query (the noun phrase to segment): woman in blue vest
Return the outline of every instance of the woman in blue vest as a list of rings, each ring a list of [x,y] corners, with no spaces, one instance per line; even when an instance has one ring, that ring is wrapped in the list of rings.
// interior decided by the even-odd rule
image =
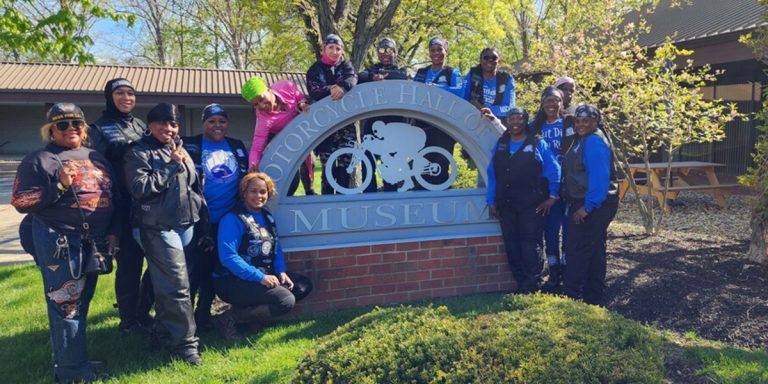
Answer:
[[[373,81],[396,80],[411,80],[405,68],[398,65],[398,51],[397,46],[394,40],[384,37],[377,45],[376,52],[379,61],[358,74],[360,84]],[[362,136],[369,135],[376,137],[372,128],[375,121],[380,121],[385,123],[398,122],[403,122],[403,116],[388,115],[364,120],[362,130]],[[382,191],[398,191],[399,185],[391,184],[386,181],[383,181]],[[380,157],[367,152],[365,153],[373,167],[374,174],[377,167],[377,159]],[[375,178],[369,183],[364,192],[368,193],[377,191],[378,187]]]
[[[440,88],[463,98],[464,92],[461,74],[459,70],[446,65],[448,42],[442,38],[436,37],[431,39],[428,46],[431,65],[418,70],[413,80]],[[424,122],[419,121],[414,124],[423,128],[427,137],[425,147],[432,146],[438,146],[452,154],[456,141],[445,132]],[[442,171],[440,175],[425,175],[423,179],[432,184],[442,184],[449,176],[450,162],[445,157],[432,159],[439,164]],[[420,184],[413,189],[424,189]]]
[[[499,49],[492,47],[488,47],[483,50],[480,55],[480,65],[471,68],[464,81],[465,87],[465,91],[464,98],[479,109],[488,107],[494,115],[500,118],[504,118],[508,115],[509,111],[515,104],[515,83],[513,77],[507,72],[498,70],[499,64],[501,59]]]
[[[195,295],[199,290],[199,296],[195,309],[195,320],[198,330],[206,330],[212,327],[210,311],[214,296],[212,277],[214,265],[217,258],[214,238],[218,232],[218,226],[222,217],[234,208],[237,202],[239,181],[248,171],[248,153],[242,140],[228,137],[229,119],[225,110],[219,104],[210,104],[203,109],[202,116],[203,134],[184,138],[185,147],[195,165],[199,177],[203,179],[203,193],[208,207],[210,228],[195,228],[195,236],[187,253],[188,271],[190,275],[190,289],[191,299],[195,304]]]
[[[490,214],[499,219],[510,269],[517,283],[516,293],[531,293],[540,289],[543,262],[538,249],[544,226],[546,215],[558,199],[560,179],[560,166],[545,140],[526,133],[528,115],[526,111],[516,106],[509,110],[507,121],[508,127],[496,144],[487,172],[488,176],[487,202]],[[495,117],[489,108],[483,108],[481,113],[492,121],[498,130],[504,129],[499,119]]]
[[[572,119],[566,124],[561,116],[564,94],[558,89],[551,86],[544,89],[541,96],[540,107],[535,116],[534,120],[530,125],[531,133],[539,136],[546,141],[560,164],[562,160],[561,154],[563,141],[572,140],[575,134],[571,125]],[[546,290],[555,293],[559,292],[563,271],[566,264],[565,253],[561,253],[561,245],[560,236],[562,227],[562,236],[564,245],[567,234],[567,220],[565,214],[565,204],[561,201],[557,201],[552,207],[546,221],[544,236],[546,248],[547,262],[549,269],[549,281]]]
[[[274,183],[267,174],[258,172],[245,174],[239,185],[239,194],[241,201],[232,212],[225,215],[220,221],[218,237],[219,259],[214,272],[214,287],[217,295],[233,307],[214,318],[214,323],[227,339],[237,336],[237,324],[248,324],[259,327],[267,325],[274,319],[291,311],[296,302],[307,296],[312,290],[312,284],[307,277],[287,271],[284,254],[278,240],[274,218],[265,206],[269,199],[277,194]]]
[[[567,214],[569,218],[569,234],[565,244],[565,250],[568,256],[568,267],[565,271],[563,279],[563,290],[566,295],[593,304],[600,304],[605,287],[607,228],[617,212],[618,205],[616,175],[613,155],[608,137],[598,127],[601,122],[601,112],[594,106],[582,104],[575,110],[575,128],[577,139],[563,157],[563,188],[562,195],[567,205]]]

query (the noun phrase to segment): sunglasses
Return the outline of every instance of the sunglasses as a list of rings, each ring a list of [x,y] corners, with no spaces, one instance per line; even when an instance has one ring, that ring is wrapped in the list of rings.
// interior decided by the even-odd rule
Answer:
[[[500,58],[498,56],[494,55],[486,55],[482,56],[482,59],[488,61],[496,61]]]
[[[389,47],[381,47],[377,49],[377,52],[380,54],[390,54],[394,53],[394,49],[393,49]]]
[[[84,121],[80,120],[74,120],[72,121],[62,121],[55,123],[56,128],[60,131],[65,131],[69,128],[71,127],[75,129],[76,130],[80,130],[84,127],[86,123]]]

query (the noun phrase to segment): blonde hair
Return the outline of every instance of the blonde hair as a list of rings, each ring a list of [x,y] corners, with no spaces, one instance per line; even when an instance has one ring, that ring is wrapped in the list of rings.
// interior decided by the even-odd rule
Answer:
[[[53,141],[53,135],[52,130],[56,128],[54,127],[55,123],[47,123],[40,127],[40,134],[43,142],[46,143]],[[89,125],[85,121],[83,127],[80,132],[81,140],[81,145],[87,145],[89,142],[88,137],[88,133]]]
[[[248,172],[241,180],[239,186],[239,197],[241,201],[245,201],[245,195],[246,195],[249,183],[254,180],[257,179],[264,181],[267,187],[268,195],[268,200],[272,198],[276,193],[276,188],[274,182],[270,176],[265,173],[261,172]]]

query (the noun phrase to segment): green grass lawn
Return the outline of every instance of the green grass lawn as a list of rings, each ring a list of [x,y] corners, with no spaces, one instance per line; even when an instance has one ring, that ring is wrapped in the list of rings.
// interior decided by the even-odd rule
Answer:
[[[201,335],[203,367],[191,367],[179,362],[170,360],[166,351],[152,351],[147,340],[120,334],[117,329],[118,324],[117,311],[111,306],[114,302],[114,274],[101,277],[90,309],[88,331],[88,346],[90,359],[106,361],[105,371],[113,377],[112,382],[129,383],[214,383],[227,382],[250,383],[289,383],[299,360],[307,350],[314,346],[318,337],[325,335],[363,313],[366,309],[340,311],[292,320],[232,342],[225,341],[214,332]],[[0,304],[0,371],[3,383],[43,383],[52,381],[49,335],[41,278],[36,268],[31,265],[0,267]],[[725,347],[716,343],[686,339],[680,336],[665,336],[669,343],[675,345],[690,365],[714,382],[723,383],[768,383],[768,355],[764,352]],[[502,311],[501,294],[487,294],[432,301],[440,305],[446,305],[452,313],[461,318]]]

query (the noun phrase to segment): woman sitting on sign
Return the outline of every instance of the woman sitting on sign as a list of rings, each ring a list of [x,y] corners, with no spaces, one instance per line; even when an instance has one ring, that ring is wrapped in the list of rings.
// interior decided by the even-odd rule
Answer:
[[[47,122],[40,131],[47,142],[45,147],[26,156],[19,165],[14,185],[11,203],[20,213],[30,213],[32,221],[32,240],[35,260],[42,274],[53,354],[55,382],[89,382],[106,378],[95,375],[86,353],[86,319],[99,275],[88,273],[85,247],[82,239],[86,236],[95,241],[98,250],[113,253],[117,250],[121,220],[111,220],[114,208],[112,171],[103,155],[82,145],[88,136],[84,113],[75,104],[61,103],[53,106],[47,113]]]
[[[249,78],[242,88],[242,97],[254,106],[256,111],[256,124],[249,159],[250,169],[255,170],[264,169],[261,165],[264,150],[270,139],[284,129],[287,124],[301,112],[308,112],[309,104],[306,100],[305,96],[293,82],[286,80],[279,81],[270,88],[262,78],[257,76]],[[298,187],[300,178],[306,195],[315,195],[313,184],[314,176],[311,152],[306,160],[301,166],[288,191],[288,196],[293,195]]]
[[[499,65],[501,58],[499,50],[493,47],[488,47],[483,50],[480,55],[480,65],[471,68],[464,81],[465,91],[464,98],[474,105],[479,109],[488,107],[494,115],[500,118],[506,117],[509,111],[515,104],[515,83],[513,77],[507,72],[499,70]]]
[[[307,277],[287,271],[284,254],[278,239],[274,219],[265,206],[270,198],[277,195],[273,180],[266,173],[248,173],[241,181],[239,187],[240,204],[231,212],[222,218],[219,226],[218,241],[219,257],[214,276],[215,293],[222,299],[233,307],[214,318],[214,323],[227,339],[237,336],[237,324],[248,324],[258,327],[266,326],[274,319],[289,312],[294,307],[295,303],[308,295],[312,289],[312,285]]]
[[[575,130],[578,137],[566,153],[563,160],[563,197],[567,205],[567,215],[571,220],[568,224],[569,233],[565,245],[565,250],[568,256],[568,264],[563,277],[563,290],[566,295],[576,299],[581,299],[590,304],[600,304],[605,287],[607,228],[617,212],[618,204],[616,176],[613,155],[609,140],[598,126],[601,122],[601,112],[592,105],[583,104],[578,106],[575,112]]]
[[[307,86],[310,98],[315,102],[329,96],[335,101],[339,100],[357,84],[358,80],[357,74],[351,63],[344,59],[344,45],[339,36],[330,33],[324,40],[321,59],[315,62],[308,70],[306,74]],[[350,176],[346,171],[349,160],[340,158],[332,168],[332,175],[326,175],[326,163],[331,154],[340,148],[347,147],[353,147],[357,141],[357,136],[354,125],[350,125],[337,130],[317,146],[316,151],[321,160],[322,166],[322,183],[321,191],[323,195],[336,193],[334,189],[327,180],[332,176],[341,186],[349,186]]]
[[[558,199],[560,176],[560,166],[545,140],[533,135],[526,134],[528,113],[521,108],[512,107],[507,118],[508,127],[497,143],[487,170],[488,178],[487,201],[490,214],[500,220],[503,238],[510,268],[517,284],[516,293],[532,293],[540,289],[543,264],[538,248],[544,227],[545,217]],[[489,107],[481,110],[482,115],[490,119],[497,129],[503,129],[500,120],[494,116]]]

